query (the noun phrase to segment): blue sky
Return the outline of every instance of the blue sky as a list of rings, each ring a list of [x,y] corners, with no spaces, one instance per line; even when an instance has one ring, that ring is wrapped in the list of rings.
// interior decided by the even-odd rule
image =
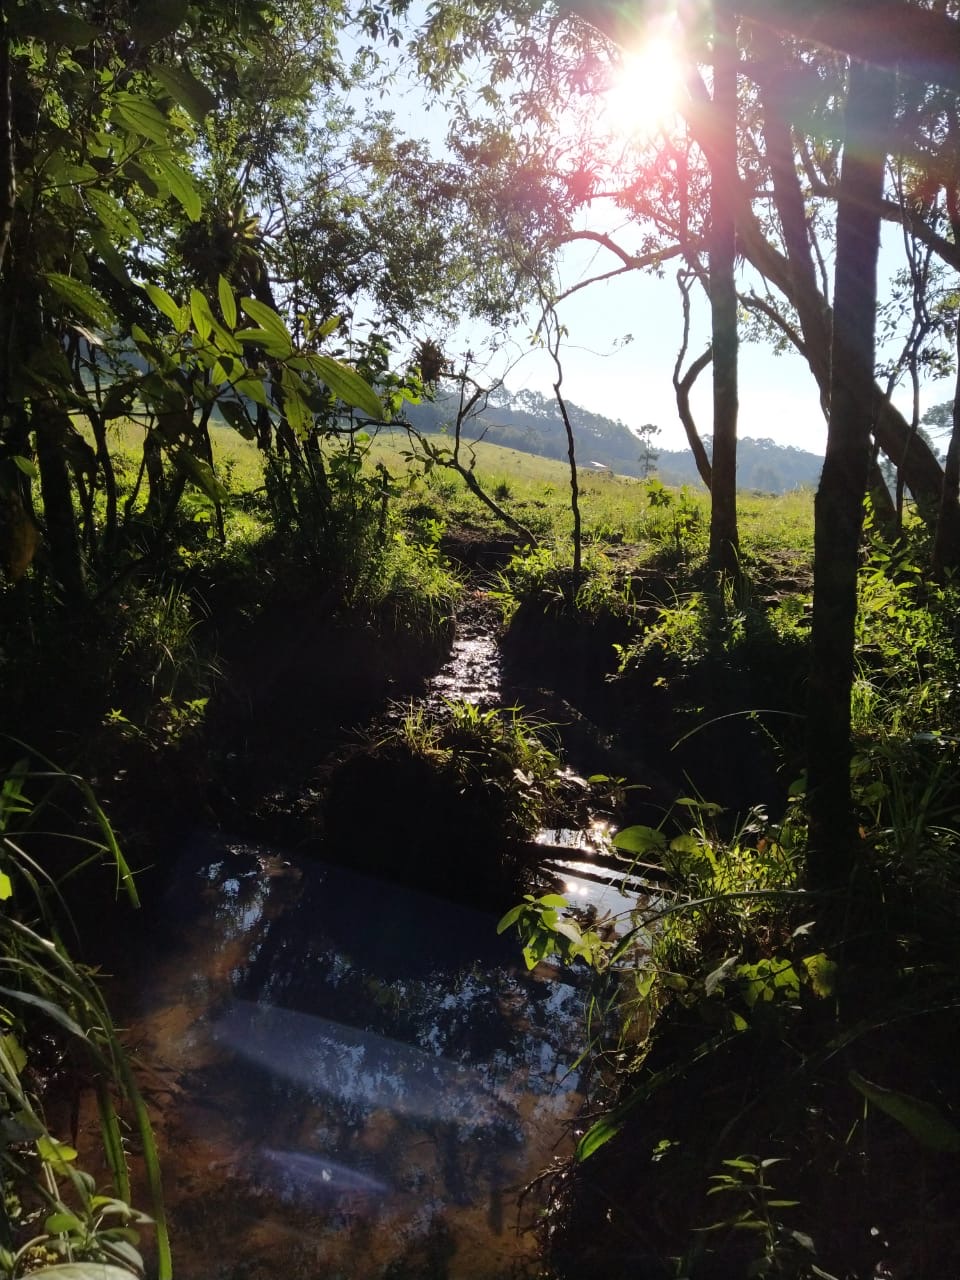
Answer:
[[[569,332],[563,345],[564,393],[569,400],[635,427],[652,422],[660,428],[656,443],[663,449],[685,449],[688,445],[677,413],[671,377],[682,334],[682,315],[674,268],[667,263],[663,280],[639,271],[585,288],[560,307],[560,319]],[[795,354],[776,355],[764,344],[742,343],[740,361],[740,437],[768,438],[822,455],[827,431],[814,381],[803,359]],[[490,361],[486,371],[474,364],[475,377],[502,378],[511,391],[529,387],[550,395],[556,371],[547,353],[532,347],[529,334],[538,317],[531,315],[529,326],[521,326],[494,350],[492,334],[468,324],[446,344],[448,354],[487,352]],[[387,101],[400,127],[442,149],[447,120],[419,85],[395,83]],[[620,264],[607,252],[590,243],[566,246],[560,269],[561,289]],[[705,433],[711,430],[711,378],[709,367],[698,379],[691,401],[698,428]],[[709,338],[709,319],[701,292],[693,291],[694,313],[687,360],[704,350]],[[885,238],[881,261],[881,295],[885,281],[902,263],[902,247],[897,230],[890,228]],[[950,381],[926,385],[921,392],[922,409],[953,397]],[[910,417],[910,394],[903,388],[894,394],[895,404]],[[592,211],[594,229],[609,230],[596,220],[596,211]],[[626,232],[622,241],[629,250],[632,237]]]
[[[667,266],[663,280],[639,272],[588,287],[560,307],[560,317],[569,332],[562,351],[565,396],[573,402],[636,427],[651,421],[661,428],[656,441],[662,449],[686,449],[686,439],[677,414],[671,375],[682,335],[682,314],[674,274]],[[768,438],[818,454],[825,450],[826,429],[814,380],[802,358],[795,354],[776,355],[764,344],[742,343],[740,354],[740,437]],[[531,349],[527,329],[520,328],[490,363],[491,374],[502,375],[511,391],[527,386],[550,395],[555,372],[547,353]],[[569,287],[586,271],[599,272],[615,264],[609,258],[595,259],[593,246],[568,250],[562,266],[562,284]],[[711,431],[711,381],[709,367],[699,378],[691,401],[699,430]],[[710,331],[705,306],[697,301],[686,363],[706,347]],[[921,393],[922,408],[953,398],[951,381],[925,384]],[[473,327],[456,336],[466,345],[479,350],[484,337]],[[911,412],[909,393],[903,387],[893,398],[908,418]],[[895,269],[895,248],[885,249],[885,269]],[[626,334],[632,334],[632,342],[622,344]]]

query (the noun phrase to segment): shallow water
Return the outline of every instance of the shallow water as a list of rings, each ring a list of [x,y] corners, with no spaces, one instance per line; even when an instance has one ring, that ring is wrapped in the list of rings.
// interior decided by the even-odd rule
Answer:
[[[130,1040],[148,1069],[146,1082],[161,1144],[178,1280],[256,1279],[280,1276],[334,1280],[496,1280],[537,1274],[533,1236],[522,1229],[536,1216],[536,1195],[519,1207],[521,1189],[570,1144],[569,1123],[581,1104],[578,1075],[569,1071],[582,1043],[583,994],[570,974],[524,970],[514,938],[498,938],[492,916],[337,868],[299,862],[285,853],[206,839],[183,854],[158,935],[166,940],[130,985],[137,993],[127,1013]]]
[[[442,711],[446,700],[459,700],[486,708],[499,702],[503,682],[502,663],[497,637],[495,613],[482,592],[475,592],[459,610],[450,654],[441,668],[430,680],[425,703],[426,707],[433,712]]]

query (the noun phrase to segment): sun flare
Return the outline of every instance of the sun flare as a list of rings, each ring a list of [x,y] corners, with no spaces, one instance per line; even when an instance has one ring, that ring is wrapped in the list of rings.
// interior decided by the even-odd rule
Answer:
[[[681,103],[683,91],[683,68],[676,46],[668,37],[650,39],[641,49],[625,51],[604,95],[603,118],[606,129],[626,139],[642,141],[671,126]]]

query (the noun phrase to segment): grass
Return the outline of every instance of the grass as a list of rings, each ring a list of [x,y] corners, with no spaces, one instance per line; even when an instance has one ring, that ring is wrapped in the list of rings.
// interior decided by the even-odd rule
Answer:
[[[709,495],[701,489],[673,489],[629,477],[583,469],[579,477],[584,542],[588,545],[644,547],[641,559],[670,550],[693,560],[705,555],[709,529]],[[476,476],[501,505],[542,539],[564,545],[571,537],[569,470],[566,463],[480,441],[469,446]],[[379,463],[387,467],[398,489],[395,502],[400,512],[431,516],[447,524],[466,523],[478,528],[500,531],[495,518],[470,495],[456,474],[435,468],[427,475],[410,459],[411,445],[405,431],[380,427],[365,446],[364,472],[370,475]],[[742,552],[746,563],[776,555],[801,565],[812,558],[813,494],[807,489],[779,496],[742,492],[738,500]],[[213,426],[210,435],[218,477],[234,499],[249,498],[263,491],[264,462],[257,446],[226,426]],[[143,427],[131,419],[118,419],[112,430],[119,467],[130,481],[139,462]],[[227,504],[227,537],[255,537],[258,520],[247,504]],[[194,491],[193,501],[200,521],[208,501]]]
[[[585,544],[645,546],[647,555],[673,549],[697,558],[705,553],[709,526],[709,496],[704,490],[676,489],[610,473],[596,474],[584,470],[579,479]],[[569,470],[565,463],[483,442],[470,447],[476,460],[475,473],[483,485],[516,517],[524,521],[540,538],[563,542],[571,537]],[[739,499],[742,551],[749,560],[779,552],[802,562],[812,555],[813,527],[813,494],[806,489],[777,497],[744,492]],[[408,478],[404,501],[409,507],[428,499],[438,514],[493,528],[492,518],[473,500],[455,475],[435,470],[418,477],[408,458],[412,448],[404,432],[383,429],[372,440],[369,447],[370,464],[383,463],[394,476]],[[659,503],[650,494],[663,494]]]

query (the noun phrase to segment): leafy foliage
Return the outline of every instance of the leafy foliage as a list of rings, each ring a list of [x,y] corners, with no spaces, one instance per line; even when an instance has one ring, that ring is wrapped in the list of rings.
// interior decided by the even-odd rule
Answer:
[[[133,905],[137,904],[136,888],[111,827],[86,782],[48,768],[37,769],[24,757],[6,772],[0,792],[0,896],[5,904],[0,922],[0,968],[5,976],[0,993],[0,1068],[5,1104],[0,1122],[0,1150],[5,1194],[0,1221],[0,1263],[5,1275],[18,1276],[28,1271],[56,1274],[74,1264],[102,1264],[113,1275],[142,1274],[144,1267],[138,1248],[138,1226],[156,1224],[160,1275],[172,1274],[156,1158],[144,1104],[93,974],[72,958],[61,931],[65,915],[59,885],[91,863],[110,862]],[[43,1112],[51,1078],[73,1070],[97,1093],[102,1147],[114,1183],[106,1193],[98,1192],[93,1178],[77,1165],[77,1150],[50,1131]],[[154,1201],[155,1220],[129,1207],[130,1183],[117,1096],[131,1108],[139,1133]],[[94,825],[95,837],[60,835],[51,851],[50,820],[63,805],[66,791],[80,799]],[[47,869],[53,852],[65,867],[57,881]]]

